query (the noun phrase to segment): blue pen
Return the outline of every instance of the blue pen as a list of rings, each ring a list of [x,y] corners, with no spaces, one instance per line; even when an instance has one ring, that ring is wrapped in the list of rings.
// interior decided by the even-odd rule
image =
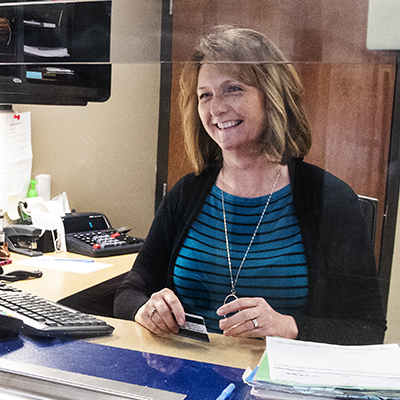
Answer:
[[[235,388],[235,384],[231,383],[222,391],[222,392],[218,397],[216,400],[224,400],[228,398]]]
[[[56,258],[53,260],[51,261],[59,261],[76,262],[88,263],[92,263],[95,261],[93,260],[74,259],[68,259]]]
[[[52,258],[48,258],[44,257],[43,259],[42,257],[42,261],[51,262],[57,262],[61,261],[74,262],[93,263],[95,261],[93,260],[77,259],[59,258],[56,257]]]

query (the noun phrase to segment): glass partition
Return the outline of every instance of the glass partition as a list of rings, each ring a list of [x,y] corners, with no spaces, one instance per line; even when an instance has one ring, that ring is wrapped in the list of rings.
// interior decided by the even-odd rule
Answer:
[[[72,126],[67,133],[53,121],[44,127],[36,121],[35,145],[42,158],[36,162],[35,171],[50,173],[58,185],[58,191],[66,190],[78,208],[91,207],[106,214],[113,225],[140,226],[140,233],[134,232],[135,236],[145,236],[153,215],[165,192],[192,168],[185,156],[178,99],[180,73],[199,36],[216,25],[229,24],[256,29],[268,35],[294,66],[304,86],[306,110],[313,134],[313,146],[306,160],[327,170],[348,183],[357,194],[378,199],[375,250],[377,264],[382,278],[384,297],[388,294],[398,201],[397,167],[392,123],[397,113],[395,99],[397,55],[395,51],[367,50],[368,0],[118,0],[8,1],[0,0],[0,104],[40,104],[36,94],[46,101],[74,81],[73,87],[90,92],[90,99],[104,102],[100,111],[90,118],[91,107],[87,110],[35,108],[32,116],[42,120],[51,115],[62,124]],[[73,147],[75,153],[52,163],[48,161],[57,151],[57,146]],[[36,85],[25,100],[14,97],[16,87],[23,84]],[[95,129],[78,125],[90,120]],[[135,176],[133,180],[120,173],[127,170]],[[8,87],[9,97],[1,97]],[[118,166],[110,173],[110,164]],[[146,204],[145,213],[139,204]]]
[[[295,1],[289,0],[249,0],[245,2],[238,0],[203,1],[183,0],[151,0],[147,2],[120,0],[95,0],[65,0],[61,1],[47,0],[0,0],[0,64],[33,63],[42,64],[44,60],[49,63],[91,63],[100,62],[123,63],[185,62],[199,35],[205,33],[215,25],[230,24],[253,28],[267,34],[283,52],[288,60],[295,63],[394,63],[393,52],[367,50],[366,45],[368,18],[368,0],[359,0],[349,3],[343,0],[332,2],[320,0]],[[171,56],[159,50],[161,41],[173,43]],[[164,22],[164,37],[160,38],[161,22],[161,11]],[[110,52],[110,25],[112,25],[111,46]],[[167,27],[169,19],[171,24]]]

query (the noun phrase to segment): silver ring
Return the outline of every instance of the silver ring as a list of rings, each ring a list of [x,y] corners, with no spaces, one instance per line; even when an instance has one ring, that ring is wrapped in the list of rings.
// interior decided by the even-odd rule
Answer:
[[[152,318],[154,314],[158,312],[157,309],[154,308],[149,314],[149,317]]]
[[[254,327],[254,329],[257,329],[259,325],[258,326],[258,321],[256,319],[252,319],[251,322],[253,323]]]

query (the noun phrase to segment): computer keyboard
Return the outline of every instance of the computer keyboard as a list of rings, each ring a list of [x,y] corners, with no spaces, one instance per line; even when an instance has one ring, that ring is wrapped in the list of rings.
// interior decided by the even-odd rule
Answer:
[[[24,291],[18,289],[8,284],[0,283],[0,330],[9,331],[26,335],[50,337],[81,337],[102,336],[111,334],[114,328],[98,318],[89,315],[58,304]]]

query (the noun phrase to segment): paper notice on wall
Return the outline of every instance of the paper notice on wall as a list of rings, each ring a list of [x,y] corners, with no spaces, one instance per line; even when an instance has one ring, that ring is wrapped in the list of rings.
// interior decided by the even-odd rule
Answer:
[[[31,177],[32,163],[31,128],[31,117],[30,112],[20,114],[12,112],[0,112],[0,209],[6,211],[10,220],[15,220],[19,218],[18,211],[18,202],[27,197]]]

